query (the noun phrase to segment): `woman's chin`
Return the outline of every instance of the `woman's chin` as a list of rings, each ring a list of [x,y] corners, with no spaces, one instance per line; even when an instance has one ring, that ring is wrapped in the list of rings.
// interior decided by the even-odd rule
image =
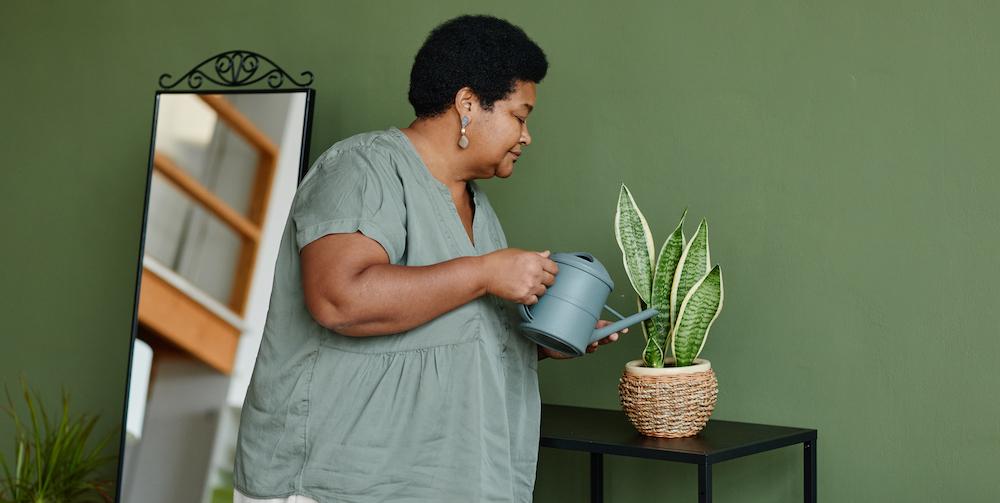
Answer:
[[[505,163],[499,167],[495,172],[495,176],[501,178],[506,178],[510,177],[513,173],[514,167],[513,163]]]

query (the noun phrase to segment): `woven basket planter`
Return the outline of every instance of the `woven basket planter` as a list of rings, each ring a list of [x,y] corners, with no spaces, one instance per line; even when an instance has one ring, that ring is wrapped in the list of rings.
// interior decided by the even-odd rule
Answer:
[[[643,360],[635,360],[627,363],[619,384],[620,401],[624,411],[631,422],[641,434],[654,437],[676,438],[694,436],[703,429],[716,405],[719,384],[708,360],[696,359],[693,365],[679,368],[670,367],[658,368],[643,367]],[[668,358],[666,363],[672,363],[674,359]]]

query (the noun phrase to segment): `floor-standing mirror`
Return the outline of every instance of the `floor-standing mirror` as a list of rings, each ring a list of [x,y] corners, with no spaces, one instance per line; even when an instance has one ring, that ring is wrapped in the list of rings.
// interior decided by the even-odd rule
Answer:
[[[156,93],[136,308],[119,486],[118,501],[150,503],[231,501],[233,455],[240,411],[260,341],[269,300],[278,245],[297,184],[302,179],[307,161],[314,92],[309,71],[293,77],[264,56],[246,51],[232,51],[209,58],[176,80],[165,74]]]

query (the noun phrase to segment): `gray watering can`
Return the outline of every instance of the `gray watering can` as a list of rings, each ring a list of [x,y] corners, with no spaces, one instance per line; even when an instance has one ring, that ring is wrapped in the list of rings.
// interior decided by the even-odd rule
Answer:
[[[520,326],[523,335],[539,345],[568,355],[583,356],[588,345],[613,333],[657,315],[657,309],[647,309],[626,318],[606,305],[607,298],[613,290],[614,284],[604,266],[594,257],[587,252],[556,253],[549,258],[560,266],[555,281],[533,306],[520,305],[519,310],[523,322]],[[594,329],[602,311],[602,307],[621,319],[601,329]]]

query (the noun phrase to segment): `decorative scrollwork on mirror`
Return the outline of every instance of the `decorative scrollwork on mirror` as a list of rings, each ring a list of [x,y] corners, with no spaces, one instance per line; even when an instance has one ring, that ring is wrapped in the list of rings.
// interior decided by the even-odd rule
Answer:
[[[270,59],[262,55],[247,50],[234,50],[221,53],[205,60],[171,83],[172,74],[162,74],[159,79],[160,87],[169,91],[183,82],[192,89],[199,89],[205,80],[222,87],[240,87],[249,86],[265,80],[270,89],[280,89],[286,84],[286,80],[298,87],[306,87],[313,83],[313,72],[305,71],[300,73],[301,81],[297,80]]]

